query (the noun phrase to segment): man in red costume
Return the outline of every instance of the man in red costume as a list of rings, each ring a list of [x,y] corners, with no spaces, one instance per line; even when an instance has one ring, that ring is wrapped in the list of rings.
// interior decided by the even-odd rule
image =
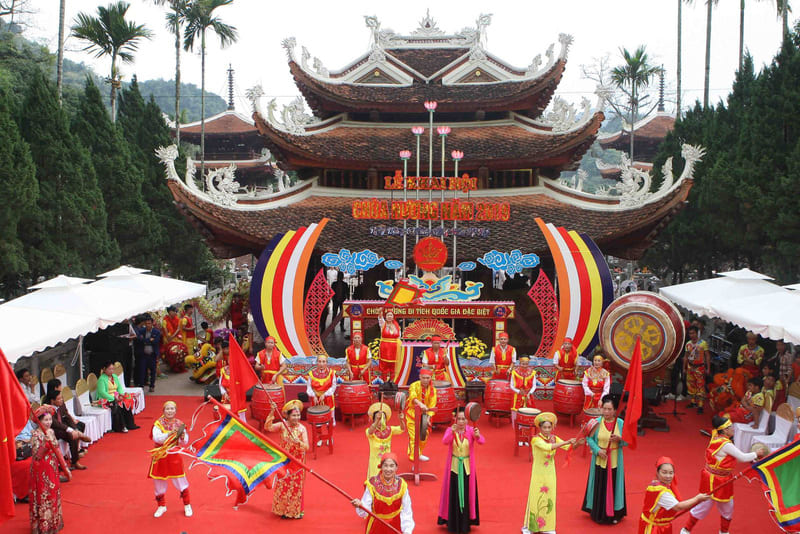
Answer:
[[[334,395],[336,387],[336,376],[334,370],[328,367],[328,359],[326,355],[319,355],[317,358],[317,365],[307,374],[307,393],[313,406],[324,405],[330,408],[331,419],[335,425],[334,413],[335,407],[335,402]]]
[[[697,522],[707,516],[715,503],[720,514],[720,534],[728,534],[734,510],[734,484],[728,484],[717,491],[713,491],[732,479],[737,462],[752,462],[763,456],[753,452],[745,453],[738,449],[731,440],[734,430],[731,421],[727,417],[713,416],[712,421],[713,429],[711,439],[705,452],[705,468],[701,471],[700,492],[711,495],[711,500],[703,502],[693,507],[685,527],[681,530],[681,534],[689,534]]]
[[[422,357],[422,364],[432,370],[433,380],[444,381],[448,380],[447,368],[451,362],[447,354],[447,349],[441,347],[441,337],[437,335],[431,336],[431,347],[424,351]]]
[[[536,387],[536,373],[529,365],[529,359],[526,355],[519,359],[519,365],[515,367],[511,373],[510,384],[510,388],[514,393],[511,410],[512,422],[516,422],[516,417],[517,411],[521,408],[535,408],[534,394]]]
[[[570,379],[574,380],[576,377],[576,369],[578,358],[577,352],[574,347],[571,338],[565,338],[560,350],[556,351],[553,360],[553,364],[556,368],[557,372],[555,378],[556,381],[560,379]]]
[[[402,344],[401,340],[402,332],[399,324],[395,319],[392,306],[384,306],[384,312],[378,318],[379,325],[381,329],[380,346],[379,344],[380,355],[379,368],[382,378],[386,382],[395,380],[399,367],[402,362]]]
[[[166,401],[163,406],[163,414],[155,422],[150,434],[156,448],[150,451],[152,458],[148,477],[154,481],[155,496],[158,507],[153,517],[159,518],[167,511],[165,495],[170,481],[179,492],[184,506],[185,517],[191,517],[193,513],[190,503],[188,484],[185,474],[182,455],[174,451],[188,444],[188,435],[185,430],[185,424],[176,417],[177,407],[174,401]]]
[[[286,372],[288,363],[287,360],[275,346],[275,338],[270,336],[265,339],[265,348],[258,352],[255,359],[255,372],[261,376],[261,380],[266,384],[272,384],[283,385],[283,376]]]
[[[363,380],[370,384],[371,378],[370,368],[371,362],[369,350],[367,346],[363,345],[363,337],[361,333],[357,331],[352,334],[352,345],[346,348],[346,361],[345,363],[348,375],[351,380]]]
[[[492,379],[508,379],[517,359],[516,351],[514,347],[508,344],[509,338],[508,333],[502,332],[498,336],[498,343],[491,352],[490,359],[493,369]]]
[[[194,309],[192,303],[187,303],[184,307],[180,320],[181,340],[186,346],[189,355],[193,355],[197,344],[195,327],[193,320]]]

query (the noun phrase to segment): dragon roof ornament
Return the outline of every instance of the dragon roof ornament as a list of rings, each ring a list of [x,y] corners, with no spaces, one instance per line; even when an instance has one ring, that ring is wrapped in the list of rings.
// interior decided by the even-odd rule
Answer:
[[[436,20],[432,18],[428,9],[425,16],[419,21],[419,27],[407,35],[401,35],[389,28],[381,29],[381,23],[376,16],[365,16],[365,24],[370,29],[372,36],[372,43],[371,48],[389,49],[411,47],[458,47],[471,48],[475,46],[482,46],[485,42],[485,32],[491,21],[492,14],[481,14],[476,21],[475,27],[467,27],[455,33],[449,34],[440,29]]]

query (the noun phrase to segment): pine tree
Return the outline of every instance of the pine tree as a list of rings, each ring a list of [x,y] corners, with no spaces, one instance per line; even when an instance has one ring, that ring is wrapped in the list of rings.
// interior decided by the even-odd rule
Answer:
[[[11,100],[5,90],[0,90],[0,196],[3,200],[3,207],[0,211],[0,284],[0,293],[4,298],[8,298],[21,289],[23,277],[28,271],[28,265],[25,260],[23,244],[19,237],[18,226],[24,214],[34,206],[38,195],[38,184],[36,180],[36,172],[28,145],[21,136],[11,110]]]
[[[66,115],[59,106],[55,89],[42,71],[34,74],[28,86],[18,122],[22,136],[30,146],[36,170],[39,192],[36,206],[23,217],[20,226],[20,235],[25,247],[26,258],[32,278],[62,274],[91,276],[117,265],[120,252],[115,241],[108,235],[106,208],[88,152],[71,134]]]
[[[100,91],[91,79],[87,78],[84,93],[72,122],[72,132],[91,153],[91,158],[106,205],[108,216],[108,232],[119,244],[122,263],[158,270],[160,264],[159,253],[163,242],[154,213],[143,199],[142,192],[143,174],[140,167],[133,164],[127,141],[112,123],[104,105]]]
[[[140,167],[143,176],[142,189],[144,200],[153,209],[165,241],[159,253],[173,275],[199,281],[219,278],[219,270],[213,262],[213,257],[198,233],[177,210],[167,186],[163,167],[154,154],[158,147],[172,144],[169,128],[164,121],[162,112],[153,98],[146,102],[139,91],[135,76],[129,88],[123,91],[120,97],[119,115],[117,124],[129,142],[134,160]],[[180,169],[183,157],[176,164]]]

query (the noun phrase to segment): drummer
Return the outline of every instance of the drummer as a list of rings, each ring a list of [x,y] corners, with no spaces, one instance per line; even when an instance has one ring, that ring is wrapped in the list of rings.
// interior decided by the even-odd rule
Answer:
[[[535,408],[534,394],[536,387],[536,372],[529,366],[530,361],[529,357],[524,356],[519,359],[519,365],[514,368],[511,373],[510,383],[510,387],[514,394],[511,410],[512,423],[516,421],[517,411],[521,408]]]
[[[335,404],[334,395],[336,388],[336,378],[335,371],[328,366],[328,359],[326,355],[318,355],[316,365],[307,375],[308,380],[306,391],[313,406],[322,405],[330,407],[331,420],[335,426],[335,420],[334,416]]]
[[[560,349],[556,351],[553,360],[553,364],[556,368],[557,372],[555,377],[555,381],[562,379],[570,379],[574,380],[576,377],[576,368],[578,360],[578,356],[573,344],[572,339],[567,337],[564,340]]]
[[[351,380],[363,380],[369,384],[371,380],[371,375],[370,371],[371,363],[369,348],[363,344],[363,337],[360,331],[355,331],[352,335],[352,344],[346,348],[346,358],[345,365],[347,374]],[[375,463],[377,466],[377,459]]]
[[[585,371],[582,381],[582,385],[585,396],[584,410],[591,409],[597,409],[601,407],[601,399],[610,392],[610,372],[604,368],[604,358],[602,353],[596,353],[593,358],[593,365]]]
[[[281,354],[280,350],[276,348],[276,341],[274,337],[270,336],[265,339],[265,348],[258,352],[255,359],[255,367],[256,373],[260,375],[261,379],[264,384],[274,384],[282,386],[284,380],[283,375],[287,372],[288,366],[288,361],[286,357]]]
[[[514,347],[508,344],[509,338],[508,334],[504,332],[500,332],[498,336],[498,343],[491,352],[489,360],[493,369],[492,379],[508,379],[516,363],[517,359],[516,351]]]
[[[423,351],[422,360],[423,365],[432,370],[433,380],[440,381],[449,381],[447,370],[450,364],[450,360],[447,354],[447,349],[441,347],[441,337],[437,335],[431,336],[431,347]]]
[[[406,404],[405,415],[408,434],[408,456],[409,460],[414,461],[414,445],[417,429],[415,419],[416,409],[420,410],[430,418],[434,415],[437,402],[437,395],[436,390],[432,383],[432,370],[424,368],[419,372],[419,380],[410,385]],[[427,441],[427,436],[423,439],[420,434],[419,445],[419,459],[422,461],[429,461],[428,457],[422,454]]]

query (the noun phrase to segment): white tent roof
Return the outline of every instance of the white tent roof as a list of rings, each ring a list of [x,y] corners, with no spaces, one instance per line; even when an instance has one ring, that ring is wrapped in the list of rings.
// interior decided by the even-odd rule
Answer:
[[[125,320],[138,314],[163,307],[205,294],[205,285],[142,274],[140,269],[125,267],[110,272],[101,280],[84,285],[84,280],[61,276],[34,286],[40,289],[0,305],[0,345],[9,361],[13,363],[20,357],[39,351],[63,341],[93,332]]]
[[[736,279],[745,280],[773,280],[773,278],[763,274],[753,271],[748,268],[744,268],[742,269],[718,273],[718,275]]]
[[[800,343],[800,327],[798,327],[798,318],[800,318],[800,294],[782,288],[779,291],[733,299],[714,306],[718,316],[741,327],[767,338],[795,343]]]
[[[664,296],[675,303],[699,315],[727,319],[716,312],[716,308],[732,300],[757,295],[765,295],[786,290],[761,278],[730,276],[719,277],[660,288],[659,292]]]

